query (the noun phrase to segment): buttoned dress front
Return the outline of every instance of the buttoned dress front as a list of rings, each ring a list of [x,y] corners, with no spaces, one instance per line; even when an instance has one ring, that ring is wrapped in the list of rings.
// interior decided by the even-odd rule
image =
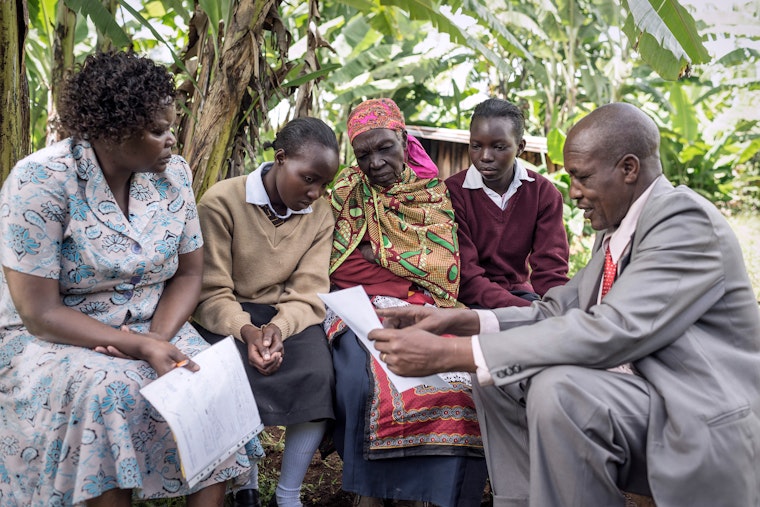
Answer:
[[[167,423],[138,391],[157,377],[155,372],[146,361],[114,358],[86,348],[41,341],[28,332],[15,309],[5,279],[0,277],[0,506],[78,505],[113,488],[133,489],[136,498],[183,496],[206,486],[233,478],[245,482],[253,461],[264,453],[255,439],[221,464],[191,491],[182,477],[177,447]],[[68,139],[34,153],[17,164],[0,192],[0,259],[5,268],[35,276],[58,279],[62,304],[116,328],[124,325],[136,333],[149,331],[152,317],[167,282],[178,269],[178,256],[203,246],[187,162],[175,155],[163,173],[133,173],[129,193],[129,217],[118,207],[89,144]],[[190,357],[209,346],[190,325],[185,323],[171,342]]]

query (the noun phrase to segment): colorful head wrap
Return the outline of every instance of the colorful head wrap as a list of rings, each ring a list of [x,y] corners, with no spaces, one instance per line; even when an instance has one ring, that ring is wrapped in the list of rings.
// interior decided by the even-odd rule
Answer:
[[[407,130],[402,112],[394,101],[389,98],[367,99],[358,105],[350,112],[347,123],[347,131],[351,144],[356,136],[373,129],[387,129],[404,132]],[[417,139],[412,136],[407,135],[406,162],[419,178],[431,178],[437,176],[439,170]]]
[[[349,115],[347,125],[347,132],[351,143],[357,135],[373,129],[388,129],[396,131],[405,131],[406,127],[403,115],[395,102],[389,98],[379,98],[364,101],[353,109]]]

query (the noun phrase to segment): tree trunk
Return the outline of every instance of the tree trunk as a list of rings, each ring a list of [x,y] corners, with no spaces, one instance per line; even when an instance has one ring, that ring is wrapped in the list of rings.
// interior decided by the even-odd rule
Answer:
[[[254,66],[258,64],[258,37],[270,8],[275,5],[276,0],[239,0],[235,5],[229,26],[225,27],[225,33],[221,54],[217,56],[206,99],[202,99],[196,91],[194,100],[203,101],[198,103],[198,113],[192,137],[183,147],[183,154],[190,164],[194,177],[194,189],[197,198],[214,183],[225,176],[233,142],[238,126],[242,102],[251,78],[254,74]]]
[[[4,181],[16,162],[28,154],[30,148],[29,133],[29,97],[24,58],[24,45],[28,24],[28,15],[26,0],[0,0],[0,71],[2,75],[0,82],[0,180]]]

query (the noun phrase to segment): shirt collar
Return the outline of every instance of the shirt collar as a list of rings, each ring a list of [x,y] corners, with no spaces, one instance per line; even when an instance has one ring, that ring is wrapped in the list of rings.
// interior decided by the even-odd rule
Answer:
[[[612,260],[616,265],[627,249],[645,205],[655,185],[658,180],[664,178],[664,176],[660,176],[651,183],[647,188],[633,203],[617,228],[607,230],[603,242],[603,248],[609,245]]]
[[[482,174],[472,165],[469,167],[463,183],[463,188],[472,189],[482,189],[493,202],[503,210],[506,209],[508,202],[521,186],[524,181],[531,182],[535,181],[535,178],[530,177],[521,163],[516,159],[514,165],[514,176],[506,192],[502,196],[486,186],[483,180]]]
[[[273,206],[264,186],[262,178],[273,166],[273,162],[264,162],[253,172],[249,174],[246,180],[246,202],[258,206],[266,206],[278,217],[282,219],[286,219],[292,214],[307,214],[312,212],[312,207],[310,206],[302,210],[296,211],[287,208],[284,215],[277,213]]]
[[[463,188],[472,189],[489,189],[484,184],[482,175],[473,164],[468,169],[463,184]],[[507,191],[509,194],[513,189],[515,190],[520,187],[523,181],[533,182],[536,179],[529,176],[524,166],[515,159],[515,175]]]

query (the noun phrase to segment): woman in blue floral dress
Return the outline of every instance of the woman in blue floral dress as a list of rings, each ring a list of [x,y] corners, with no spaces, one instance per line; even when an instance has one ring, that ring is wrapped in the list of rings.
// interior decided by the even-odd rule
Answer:
[[[221,506],[229,482],[246,483],[252,463],[263,454],[258,440],[251,441],[191,489],[182,477],[176,445],[166,422],[138,391],[144,386],[208,346],[187,321],[201,292],[202,240],[187,162],[170,152],[176,141],[171,130],[176,118],[173,80],[163,67],[130,53],[108,53],[89,56],[81,69],[68,80],[59,108],[62,124],[73,136],[27,157],[16,165],[0,191],[0,259],[3,267],[0,286],[0,503],[3,507],[63,505],[130,506],[133,498],[188,496],[188,506]],[[199,367],[189,359],[186,367],[194,370]]]

